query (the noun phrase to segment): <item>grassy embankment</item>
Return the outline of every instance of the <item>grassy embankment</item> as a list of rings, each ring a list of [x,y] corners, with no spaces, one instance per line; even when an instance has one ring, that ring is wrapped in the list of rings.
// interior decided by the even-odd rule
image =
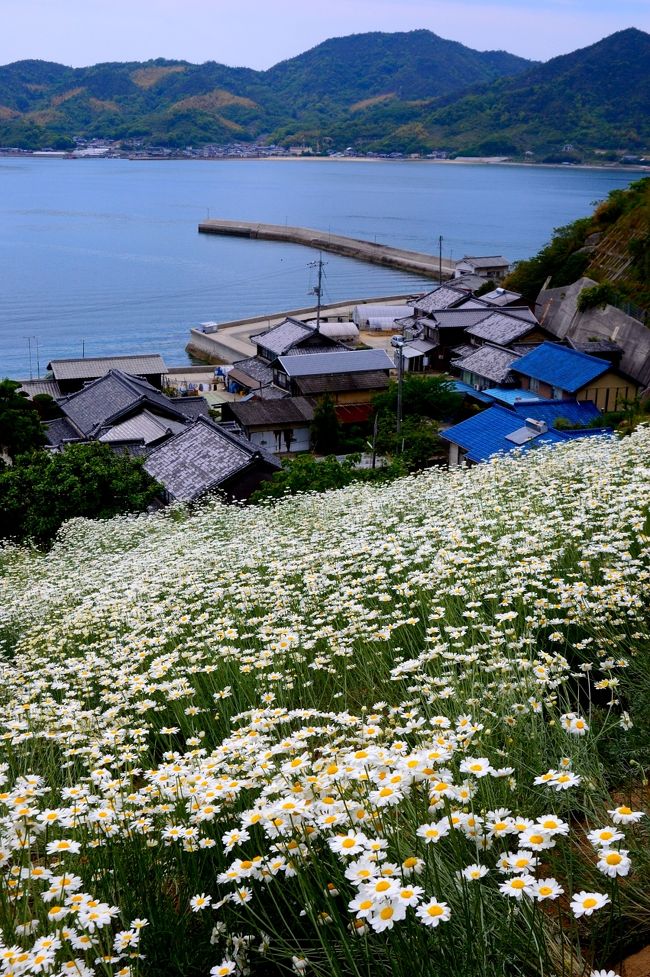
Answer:
[[[433,471],[383,487],[359,486],[256,508],[209,506],[193,514],[177,508],[159,516],[69,523],[49,554],[9,548],[0,553],[3,718],[0,742],[3,764],[0,911],[6,973],[161,975],[287,974],[417,977],[582,977],[650,941],[650,849],[643,811],[650,754],[648,629],[650,429],[642,428],[625,440],[594,439],[449,474]]]

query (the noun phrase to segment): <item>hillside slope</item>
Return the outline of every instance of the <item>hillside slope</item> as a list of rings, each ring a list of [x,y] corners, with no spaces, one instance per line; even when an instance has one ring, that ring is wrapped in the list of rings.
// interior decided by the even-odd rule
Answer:
[[[603,153],[641,152],[650,150],[650,35],[633,28],[616,33],[590,46],[477,89],[459,98],[449,97],[426,104],[411,101],[369,107],[362,116],[355,119],[357,145],[379,150],[397,144],[409,149],[444,148],[470,155],[523,155],[529,151],[538,159],[574,161],[598,149]],[[345,139],[345,126],[337,125],[331,134],[338,145]]]
[[[519,263],[506,281],[507,286],[520,291],[531,302],[548,279],[550,287],[568,285],[585,275],[601,285],[600,301],[612,301],[624,307],[626,303],[633,303],[639,316],[650,311],[650,178],[645,177],[622,190],[612,191],[590,216],[558,229],[550,243],[531,259]]]
[[[47,556],[30,549],[0,549],[0,763],[3,836],[0,862],[2,954],[27,973],[65,973],[112,974],[130,977],[225,977],[236,972],[265,977],[307,973],[317,977],[460,977],[501,975],[577,977],[608,966],[650,939],[650,835],[643,809],[650,758],[648,601],[650,597],[650,429],[625,439],[595,438],[499,459],[471,470],[431,471],[378,488],[358,486],[323,495],[300,495],[272,507],[208,505],[104,522],[71,521]]]

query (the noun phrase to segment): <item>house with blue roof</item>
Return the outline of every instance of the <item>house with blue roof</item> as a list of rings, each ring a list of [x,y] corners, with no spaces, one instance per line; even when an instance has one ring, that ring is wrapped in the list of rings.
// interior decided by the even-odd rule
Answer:
[[[569,347],[550,342],[544,342],[512,363],[510,369],[518,386],[525,391],[529,391],[541,398],[559,400],[571,398],[581,402],[590,401],[603,411],[613,411],[621,408],[625,401],[634,400],[638,395],[640,387],[639,383],[612,365],[609,361]]]
[[[441,432],[440,437],[449,444],[449,466],[454,467],[462,462],[477,463],[483,462],[497,454],[510,452],[515,450],[526,451],[536,447],[562,443],[580,437],[599,435],[607,432],[604,427],[588,427],[601,417],[601,413],[592,402],[578,402],[572,399],[560,400],[543,400],[516,403],[510,408],[496,405]],[[554,426],[561,420],[574,429],[568,430]]]

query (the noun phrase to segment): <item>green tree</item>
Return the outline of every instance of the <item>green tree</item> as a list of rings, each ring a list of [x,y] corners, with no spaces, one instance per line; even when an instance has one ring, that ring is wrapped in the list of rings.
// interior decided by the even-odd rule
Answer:
[[[321,492],[344,487],[356,481],[378,481],[393,477],[398,472],[387,469],[356,469],[358,456],[350,456],[342,462],[331,456],[319,461],[307,454],[283,462],[282,470],[275,473],[272,479],[262,484],[258,490],[252,494],[250,502],[257,503],[303,492]]]
[[[439,420],[447,419],[455,414],[462,402],[462,396],[456,393],[453,382],[449,377],[414,374],[405,374],[402,384],[402,417],[416,416]],[[381,415],[389,415],[395,417],[397,412],[398,384],[393,381],[385,392],[376,396],[373,401],[374,409]]]
[[[377,442],[378,454],[390,457],[393,465],[399,464],[405,472],[419,471],[429,466],[440,448],[437,423],[428,418],[409,416],[404,419],[398,436],[396,428],[396,420],[387,414],[380,418]]]
[[[123,512],[144,511],[159,492],[159,487],[143,469],[141,460],[125,455],[116,455],[108,445],[95,443],[68,445],[61,453],[39,452],[19,456],[14,465],[0,472],[0,537],[19,541],[30,540],[38,544],[49,544],[63,522],[73,517],[106,518]]]
[[[340,435],[340,425],[332,397],[327,395],[320,400],[315,409],[314,416],[311,426],[311,432],[314,450],[321,454],[329,454],[338,450]]]
[[[0,382],[0,453],[5,452],[12,460],[21,453],[30,451],[45,444],[46,438],[37,410],[26,394],[20,391],[20,384],[7,378]]]

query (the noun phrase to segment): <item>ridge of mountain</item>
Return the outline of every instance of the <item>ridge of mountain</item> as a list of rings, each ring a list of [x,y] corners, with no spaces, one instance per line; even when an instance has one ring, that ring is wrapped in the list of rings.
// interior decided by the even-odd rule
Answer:
[[[382,150],[397,143],[403,151],[419,151],[440,147],[469,155],[542,156],[547,162],[576,161],[586,153],[595,152],[603,157],[626,150],[640,152],[650,148],[650,34],[631,28],[618,32],[587,47],[531,67],[519,74],[474,87],[471,91],[418,104],[412,102],[379,104],[368,108],[356,121],[356,138],[360,148]],[[336,124],[329,135],[339,144],[341,135]]]
[[[295,124],[322,129],[336,119],[347,117],[351,105],[394,91],[400,97],[430,98],[462,91],[473,85],[488,83],[504,75],[528,69],[532,62],[505,52],[478,52],[425,30],[387,34],[375,32],[331,39],[264,72],[207,62],[201,65],[163,59],[146,62],[106,63],[75,69],[45,61],[23,61],[0,67],[0,144],[36,148],[51,144],[70,144],[73,137],[146,140],[176,146],[243,139],[248,141],[273,132],[279,138]]]
[[[32,59],[0,67],[0,145],[32,148],[72,146],[74,137],[137,140],[175,147],[262,139],[286,144],[303,142],[321,150],[428,152],[441,149],[451,154],[527,157],[550,162],[573,162],[585,157],[615,158],[624,152],[640,154],[650,148],[650,34],[629,27],[589,46],[538,64],[502,51],[478,52],[425,30],[387,34],[375,32],[330,39],[265,71],[208,62],[201,65],[163,59],[147,62],[105,63],[78,69]]]

